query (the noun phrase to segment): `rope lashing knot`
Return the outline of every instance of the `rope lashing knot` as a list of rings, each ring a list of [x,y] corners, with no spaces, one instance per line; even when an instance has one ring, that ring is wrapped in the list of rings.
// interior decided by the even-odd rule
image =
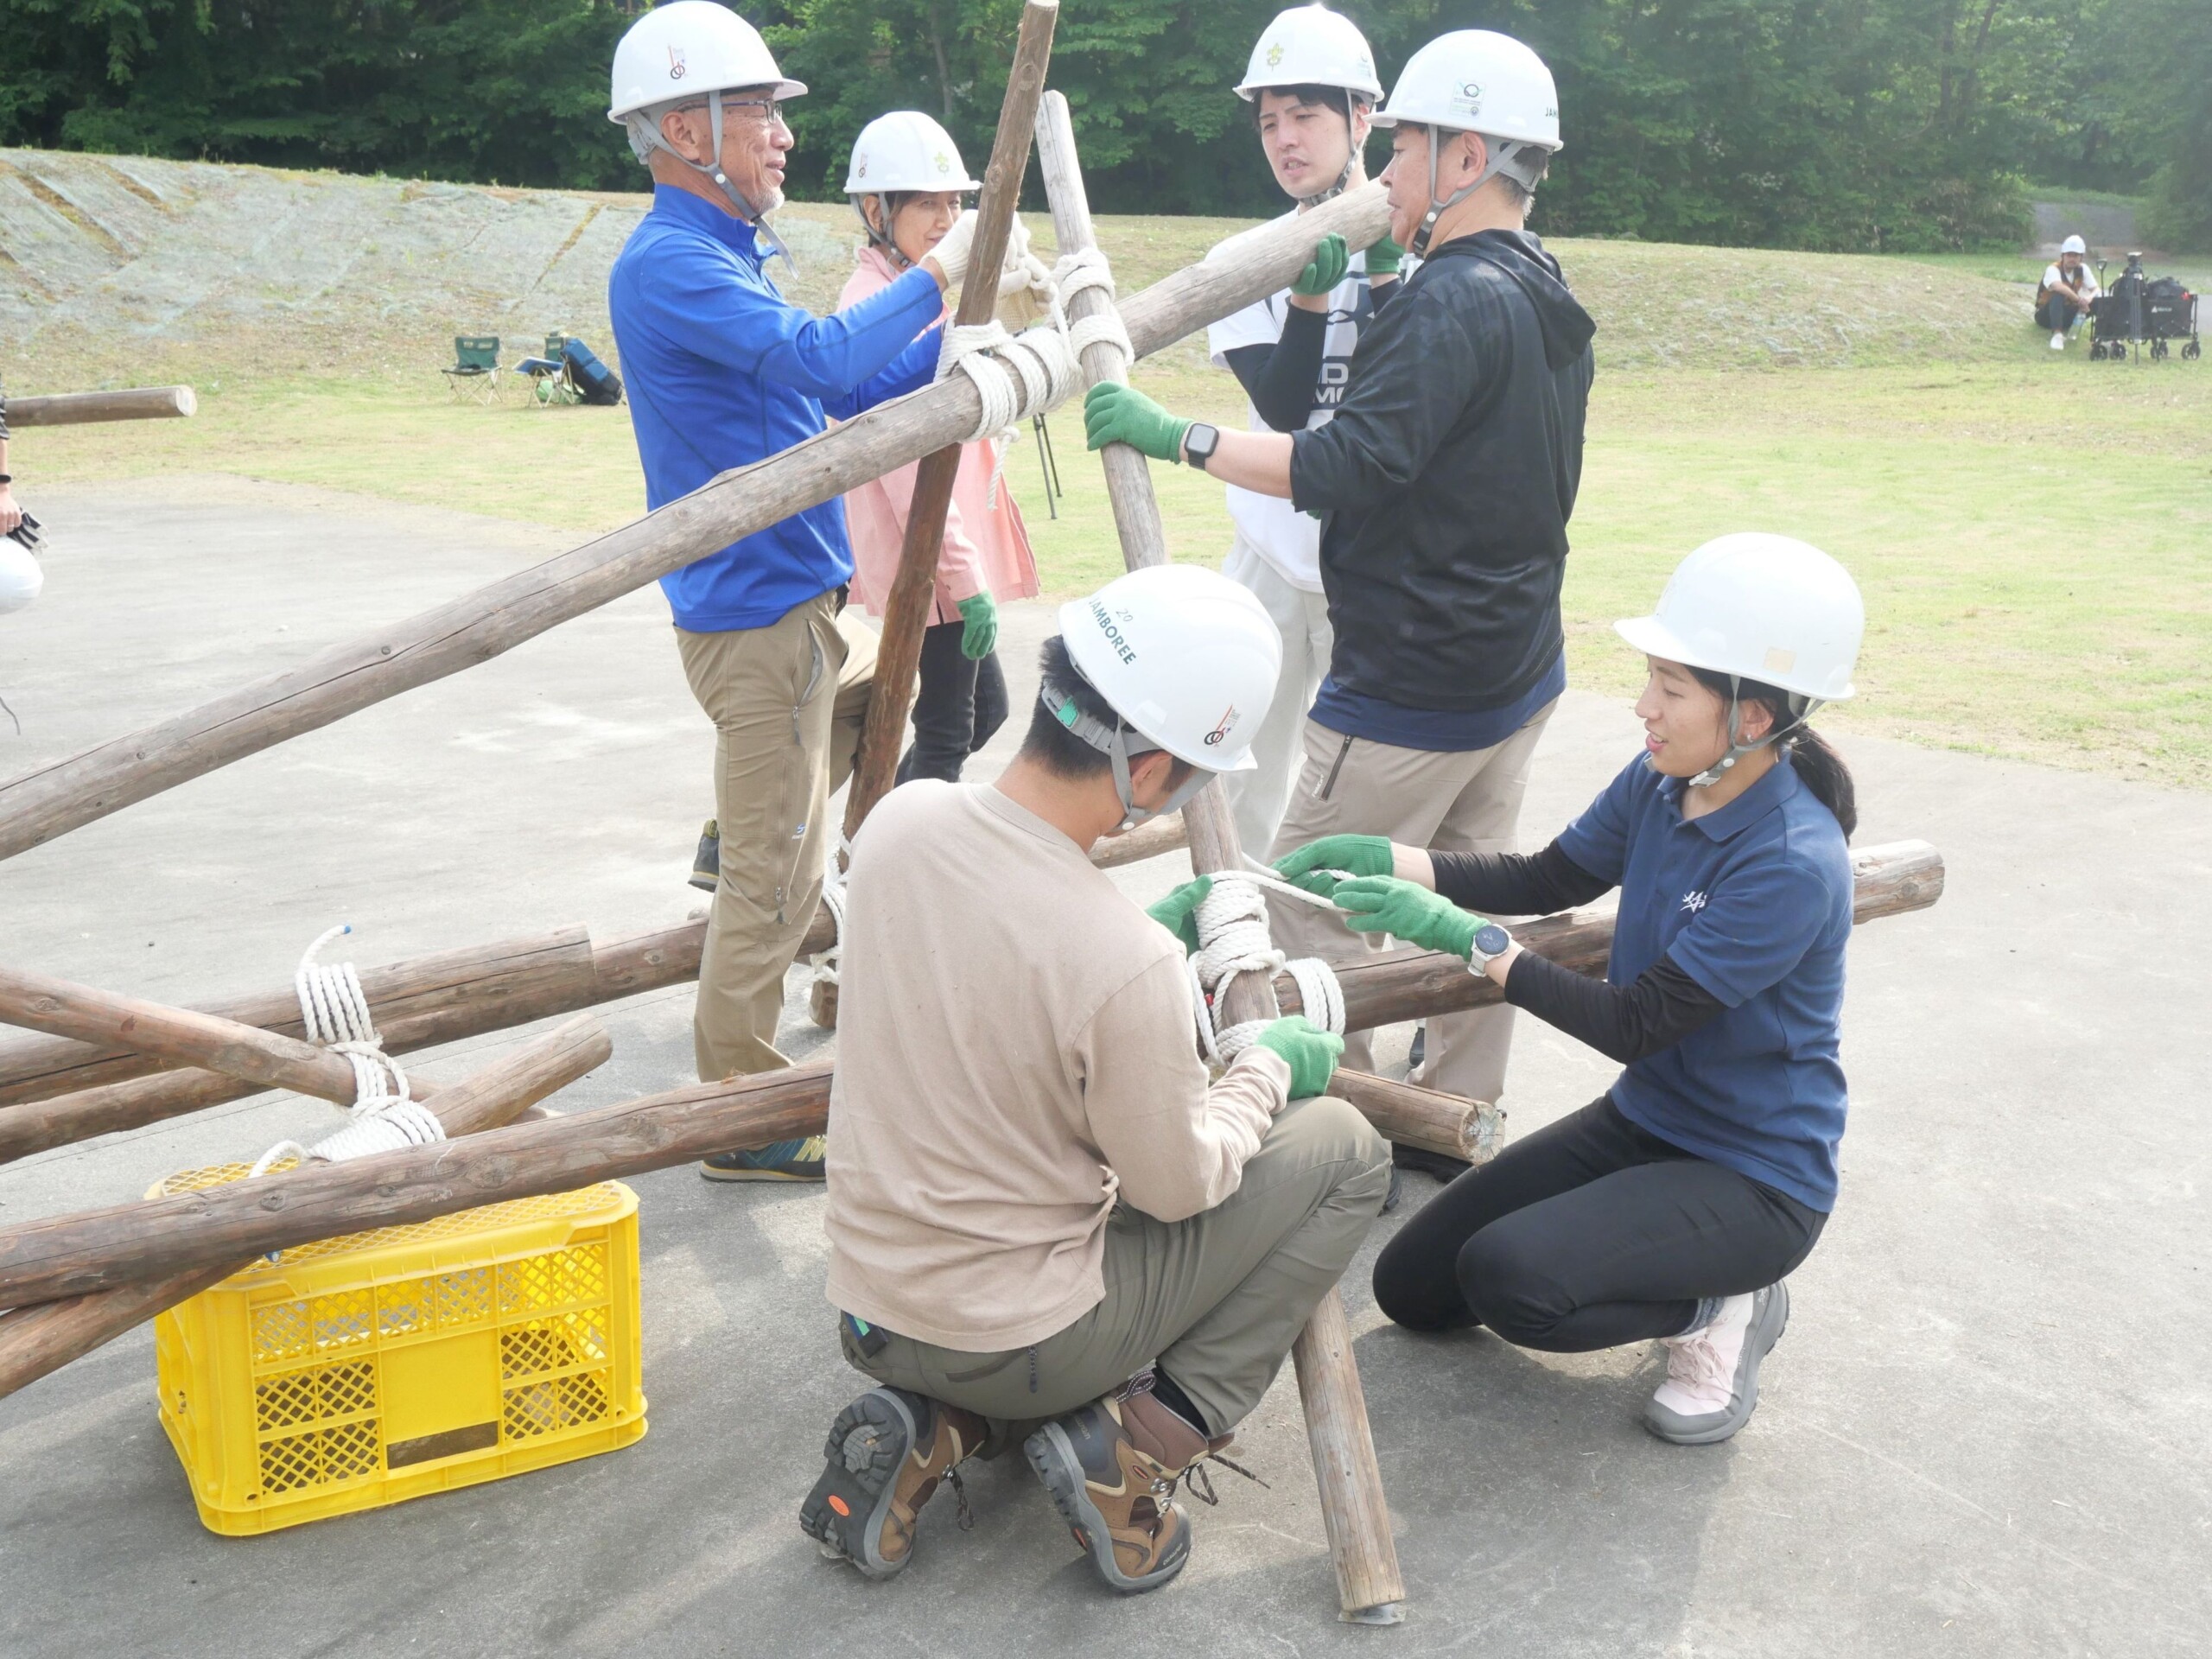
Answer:
[[[1258,1038],[1270,1022],[1255,1020],[1222,1028],[1217,1026],[1213,1011],[1229,982],[1241,973],[1289,974],[1298,985],[1306,1018],[1318,1027],[1340,1035],[1344,1028],[1345,1012],[1341,988],[1331,965],[1320,958],[1288,959],[1272,943],[1261,880],[1242,872],[1215,873],[1211,888],[1195,912],[1199,947],[1188,959],[1200,1048],[1211,1063],[1225,1066]]]
[[[969,442],[991,441],[996,449],[988,498],[994,505],[1010,444],[1018,438],[1020,423],[1056,408],[1073,392],[1081,376],[1079,353],[1092,344],[1108,344],[1122,353],[1125,365],[1135,353],[1118,311],[1110,308],[1071,325],[1065,313],[1065,301],[1089,289],[1115,289],[1111,272],[1103,253],[1095,248],[1064,257],[1048,274],[1033,254],[1025,262],[1042,281],[1030,285],[1045,295],[1046,320],[1014,334],[995,317],[978,325],[947,327],[936,377],[940,382],[957,372],[966,374],[977,391],[983,409]]]
[[[354,964],[320,964],[316,956],[330,941],[352,931],[349,924],[327,929],[307,949],[296,971],[296,983],[306,1039],[346,1058],[353,1066],[356,1094],[346,1128],[308,1147],[287,1140],[269,1149],[253,1166],[250,1175],[258,1177],[286,1156],[297,1162],[340,1161],[444,1140],[445,1129],[436,1116],[412,1097],[409,1080],[397,1062],[385,1054]]]

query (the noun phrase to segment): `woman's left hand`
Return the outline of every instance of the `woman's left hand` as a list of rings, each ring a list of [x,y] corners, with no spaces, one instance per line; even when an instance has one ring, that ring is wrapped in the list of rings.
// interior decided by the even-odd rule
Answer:
[[[1465,959],[1471,956],[1474,935],[1485,920],[1461,909],[1442,896],[1412,882],[1393,877],[1369,876],[1346,881],[1338,886],[1332,897],[1348,927],[1357,931],[1388,933],[1408,944],[1452,954]]]

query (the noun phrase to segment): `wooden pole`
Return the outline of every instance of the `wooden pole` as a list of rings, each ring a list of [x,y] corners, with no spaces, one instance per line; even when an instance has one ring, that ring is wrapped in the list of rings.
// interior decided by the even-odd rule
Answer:
[[[16,429],[143,419],[189,417],[196,411],[196,394],[189,385],[167,386],[10,398],[6,410],[10,426]]]
[[[0,1316],[0,1398],[116,1338],[164,1310],[203,1292],[252,1262],[251,1259],[212,1268],[202,1268],[148,1282],[18,1309]],[[568,1022],[438,1095],[438,1116],[449,1137],[474,1134],[507,1122],[605,1062],[612,1054],[612,1043],[596,1021],[586,1016]]]
[[[897,573],[886,604],[872,688],[848,794],[843,832],[849,839],[893,784],[914,692],[925,630],[933,612],[937,575],[946,520],[963,448],[957,442],[923,458],[917,472]],[[1021,13],[1017,44],[980,198],[971,259],[955,322],[963,327],[982,326],[995,315],[998,278],[1016,213],[1058,16],[1058,0],[1028,0]]]
[[[1351,1623],[1395,1624],[1402,1620],[1405,1595],[1360,1384],[1339,1295],[1332,1287],[1293,1348],[1343,1617]],[[1066,99],[1055,92],[1047,96],[1039,118],[1039,148],[1060,252],[1064,256],[1096,246]],[[1132,569],[1166,563],[1170,555],[1145,458],[1128,445],[1108,445],[1103,454],[1108,487],[1127,565]],[[1241,871],[1243,855],[1225,796],[1217,778],[1184,806],[1194,872]],[[1224,987],[1217,1016],[1224,1026],[1276,1018],[1277,1001],[1270,978],[1243,974]],[[1118,347],[1101,345],[1083,353],[1085,380],[1122,379],[1126,372]],[[1108,303],[1102,290],[1090,290],[1077,300]]]
[[[565,928],[547,935],[414,959],[362,971],[362,982],[387,1052],[397,1055],[696,980],[706,925],[702,918],[594,946],[585,928]],[[251,1095],[265,1086],[206,1070],[163,1067],[158,1058],[116,1046],[43,1037],[0,1044],[0,1163],[103,1135],[124,1131]],[[1097,842],[1092,861],[1105,868],[1156,856],[1184,846],[1180,815]],[[291,1035],[302,1030],[296,993],[288,988],[195,1010]],[[826,950],[834,941],[834,924],[818,911],[802,944],[802,955]]]
[[[956,375],[759,463],[724,474],[697,491],[597,540],[424,613],[340,644],[307,664],[262,679],[154,726],[0,782],[0,858],[10,857],[167,789],[412,689],[478,664],[735,541],[968,436],[982,416],[980,397],[967,375]],[[1335,230],[1355,238],[1378,220],[1381,187],[1371,184],[1307,214],[1253,232],[1123,304],[1122,319],[1141,356],[1282,287],[1304,267],[1321,236]]]
[[[501,997],[486,992],[542,958],[539,941],[525,940],[398,963],[362,974],[389,1052],[397,1053],[690,981],[696,977],[705,923],[695,921],[593,947],[581,928],[547,937],[577,939],[588,971],[570,1001],[552,1001],[554,988],[576,981],[572,973],[524,995]],[[0,1096],[18,1103],[0,1107],[0,1162],[100,1135],[133,1128],[254,1093],[261,1086],[189,1068],[137,1076],[49,1096],[43,1090],[76,1075],[70,1055],[88,1056],[87,1071],[126,1063],[98,1057],[116,1052],[73,1042],[39,1039],[0,1047]],[[1458,957],[1406,950],[1338,964],[1348,1029],[1359,1030],[1494,1003],[1502,995],[1488,979],[1468,974]],[[1932,845],[1912,840],[1856,851],[1856,920],[1860,923],[1929,907],[1943,891],[1943,862]],[[1518,925],[1515,933],[1524,947],[1583,973],[1602,974],[1610,952],[1614,919],[1609,911],[1580,911]],[[1147,857],[1181,844],[1179,818],[1155,822],[1093,848],[1093,861],[1108,868],[1127,852]],[[247,1020],[256,1008],[276,1011],[270,1022],[282,1027],[283,1003],[276,996],[243,999],[208,1010]],[[1295,982],[1285,975],[1275,981],[1279,1004],[1287,1012],[1304,1012]],[[810,953],[830,943],[828,918],[818,917],[805,942]],[[1452,1150],[1394,1128],[1369,1111],[1392,1140]],[[407,1000],[387,1005],[378,988],[387,983],[407,989]],[[486,963],[482,982],[470,977],[470,962]],[[415,1009],[400,1020],[389,1017],[390,1005]],[[132,1054],[130,1064],[155,1064]]]

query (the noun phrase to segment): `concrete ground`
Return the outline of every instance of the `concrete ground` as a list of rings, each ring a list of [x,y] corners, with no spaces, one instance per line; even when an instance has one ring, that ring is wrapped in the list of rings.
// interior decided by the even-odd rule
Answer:
[[[1117,1602],[1096,1586],[1017,1460],[976,1473],[972,1533],[942,1499],[925,1516],[917,1566],[887,1587],[821,1560],[794,1524],[830,1417],[859,1385],[837,1357],[822,1284],[818,1191],[710,1186],[683,1168],[641,1178],[650,1433],[630,1450],[471,1490],[241,1541],[205,1533],[155,1414],[152,1344],[143,1330],[0,1404],[0,1650],[10,1655],[620,1652],[626,1655],[1131,1652],[1592,1655],[2176,1655],[2203,1651],[2212,1623],[2207,1191],[2212,1181],[2202,944],[2212,925],[2212,798],[1883,742],[1853,741],[1868,843],[1921,836],[1943,849],[1950,888],[1937,910],[1864,928],[1856,940],[1845,1054],[1854,1089],[1841,1207],[1795,1284],[1796,1319],[1766,1371],[1759,1414],[1732,1445],[1686,1452],[1649,1440],[1637,1416],[1660,1370],[1655,1350],[1552,1358],[1481,1335],[1415,1339],[1379,1319],[1360,1262],[1344,1282],[1411,1604],[1395,1631],[1340,1627],[1295,1396],[1287,1375],[1243,1432],[1240,1455],[1270,1486],[1225,1478],[1183,1580],[1154,1599]],[[648,591],[498,660],[144,804],[0,866],[0,951],[8,962],[180,1001],[279,983],[324,925],[351,919],[364,963],[580,921],[607,934],[677,919],[701,897],[682,884],[709,793],[709,732],[685,692],[658,596]],[[0,688],[23,728],[0,728],[0,769],[60,756],[497,575],[564,543],[561,533],[212,478],[42,496],[54,546],[46,597],[0,625]],[[0,1169],[0,1224],[130,1197],[157,1175],[334,1124],[329,1107],[278,1097]],[[1549,836],[1634,749],[1633,723],[1618,704],[1571,693],[1548,732],[1523,824],[1532,845]],[[689,1078],[688,990],[609,1008],[617,1057],[563,1103],[596,1105]],[[1522,1025],[1508,1105],[1520,1133],[1597,1095],[1611,1068],[1548,1028]],[[1050,610],[1027,605],[1007,623],[1019,700]],[[1125,873],[1141,899],[1184,873],[1173,858]],[[500,1045],[461,1044],[425,1069],[454,1076]],[[793,1007],[791,1051],[823,1046]]]

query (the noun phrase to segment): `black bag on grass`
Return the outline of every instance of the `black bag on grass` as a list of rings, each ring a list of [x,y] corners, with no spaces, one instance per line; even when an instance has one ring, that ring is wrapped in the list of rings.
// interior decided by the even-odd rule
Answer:
[[[586,405],[615,406],[622,401],[623,387],[620,378],[579,340],[571,337],[563,342],[563,356]]]

